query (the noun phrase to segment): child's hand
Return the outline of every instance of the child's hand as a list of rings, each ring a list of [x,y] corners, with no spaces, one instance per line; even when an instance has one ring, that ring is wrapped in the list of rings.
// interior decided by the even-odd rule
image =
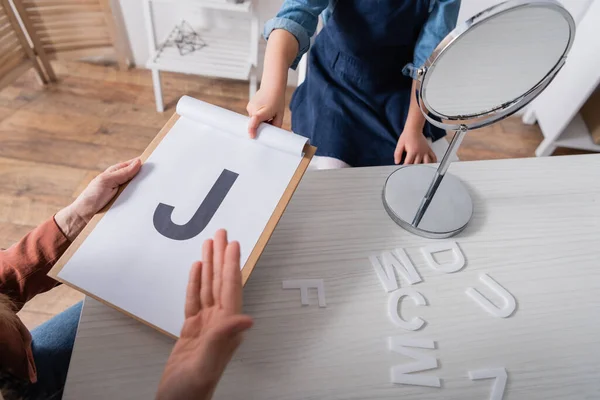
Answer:
[[[395,164],[399,164],[401,162],[403,153],[406,152],[406,156],[404,161],[404,165],[412,164],[431,163],[435,163],[437,159],[428,142],[422,132],[416,131],[409,131],[405,130],[400,136],[394,155]]]
[[[282,127],[285,107],[285,87],[282,89],[266,87],[262,87],[249,102],[247,106],[247,112],[251,118],[248,125],[248,131],[251,138],[255,138],[257,134],[257,128],[261,122],[268,122],[277,127]]]

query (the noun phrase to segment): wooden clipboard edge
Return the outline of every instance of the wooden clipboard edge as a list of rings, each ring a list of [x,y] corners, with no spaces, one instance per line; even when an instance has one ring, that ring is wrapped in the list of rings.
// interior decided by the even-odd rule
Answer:
[[[307,144],[304,150],[304,156],[284,193],[275,209],[242,270],[243,285],[245,285],[259,258],[289,202],[317,149]],[[58,277],[60,272],[101,220],[129,183],[121,186],[115,196],[100,212],[95,215],[59,259],[47,275],[67,285],[80,292],[148,326],[173,339],[178,339],[176,336],[124,310],[73,284]],[[145,162],[158,145],[172,128],[180,117],[175,112],[140,156],[141,161]]]
[[[121,308],[116,306],[112,303],[110,303],[87,291],[82,289],[75,285],[69,282],[60,279],[54,278],[72,288],[100,302],[105,305],[122,313],[128,316],[145,325],[150,327],[167,336],[177,341],[178,336],[172,334],[147,321],[136,316]]]
[[[300,182],[308,167],[317,149],[316,147],[307,144],[304,149],[304,155],[290,182],[279,201],[273,213],[269,219],[262,233],[242,269],[242,280],[244,287],[248,280],[276,227]]]

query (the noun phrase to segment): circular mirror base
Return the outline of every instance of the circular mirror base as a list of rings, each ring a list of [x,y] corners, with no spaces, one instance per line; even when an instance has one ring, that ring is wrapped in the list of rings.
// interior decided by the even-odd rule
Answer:
[[[408,231],[417,235],[429,238],[446,238],[456,235],[464,229],[471,218],[473,211],[472,200],[466,188],[458,178],[450,174],[445,175],[427,209],[418,225],[413,224],[416,215],[423,202],[426,193],[436,174],[436,169],[432,167],[423,165],[412,165],[399,168],[388,177],[382,193],[384,207],[390,216],[395,222]]]

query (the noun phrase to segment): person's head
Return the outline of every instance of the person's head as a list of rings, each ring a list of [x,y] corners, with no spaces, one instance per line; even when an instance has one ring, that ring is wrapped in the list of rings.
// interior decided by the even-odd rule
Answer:
[[[0,293],[0,371],[4,371],[23,379],[36,381],[36,373],[30,346],[31,342],[31,335],[21,322],[15,312],[16,308],[8,296]]]

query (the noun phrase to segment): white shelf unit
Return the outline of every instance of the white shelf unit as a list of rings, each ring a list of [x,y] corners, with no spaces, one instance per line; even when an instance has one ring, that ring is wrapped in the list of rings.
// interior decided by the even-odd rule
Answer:
[[[581,109],[588,99],[600,84],[600,54],[597,42],[600,35],[600,1],[587,1],[581,11],[574,42],[563,68],[549,86],[538,98],[534,100],[522,119],[526,123],[533,123],[537,121],[544,136],[543,140],[536,150],[536,156],[549,156],[559,147],[563,147],[583,150],[600,152],[600,145],[595,144],[591,138],[589,131],[580,113]]]
[[[257,74],[259,31],[259,21],[256,0],[246,0],[242,3],[235,3],[225,0],[193,0],[185,1],[163,0],[144,0],[144,13],[148,35],[150,57],[146,65],[152,72],[154,91],[157,111],[164,112],[160,72],[165,71],[241,80],[249,80],[249,93],[251,98],[257,89]],[[195,29],[203,40],[207,43],[206,47],[189,54],[181,55],[176,47],[160,47],[161,42],[157,41],[153,6],[157,3],[175,4],[179,7],[184,7],[192,13],[203,9],[218,10],[229,12],[237,12],[250,15],[247,29],[238,26],[225,28],[221,27],[202,29]]]
[[[191,9],[196,8],[196,9],[207,8],[215,10],[219,10],[243,12],[249,12],[252,7],[252,1],[246,1],[239,3],[233,1],[223,0],[152,0],[156,4],[160,3],[169,4],[174,4],[183,5]]]
[[[562,134],[553,142],[556,147],[566,147],[575,149],[600,152],[600,145],[595,144],[592,139],[589,131],[580,113],[578,113],[573,118]]]

